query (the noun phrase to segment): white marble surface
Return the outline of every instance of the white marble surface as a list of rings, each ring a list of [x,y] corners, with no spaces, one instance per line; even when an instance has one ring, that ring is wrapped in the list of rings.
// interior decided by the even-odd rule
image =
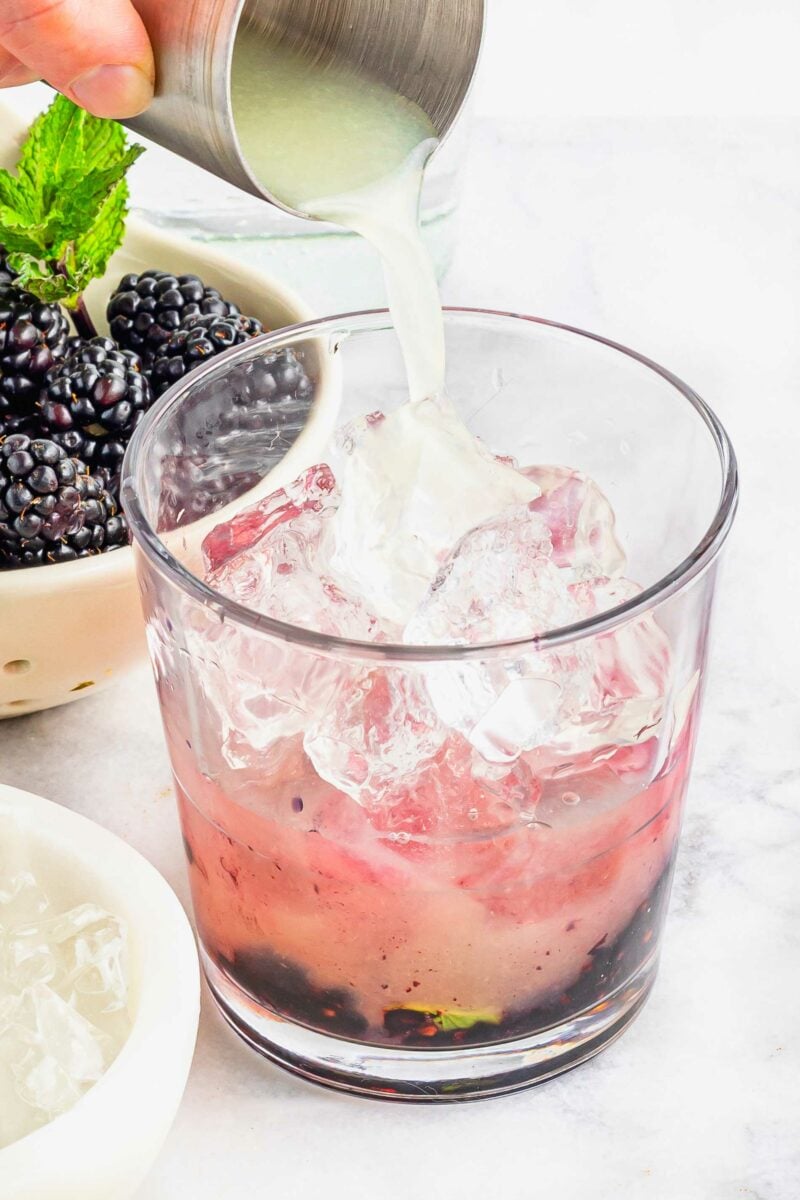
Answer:
[[[178,1123],[139,1200],[210,1200],[263,1197],[398,1200],[431,1195],[447,1200],[631,1197],[635,1200],[792,1200],[800,1193],[800,938],[800,647],[797,612],[800,578],[796,476],[800,441],[800,120],[552,120],[479,123],[473,138],[457,258],[444,289],[448,300],[536,312],[597,330],[650,353],[693,383],[725,420],[740,452],[744,491],[719,598],[711,678],[660,976],[650,1003],[625,1037],[592,1063],[556,1082],[511,1098],[436,1110],[378,1105],[316,1090],[260,1060],[240,1044],[206,1002],[195,1065]],[[39,792],[94,817],[139,847],[187,900],[181,850],[155,700],[146,669],[115,689],[67,708],[0,725],[0,780]]]

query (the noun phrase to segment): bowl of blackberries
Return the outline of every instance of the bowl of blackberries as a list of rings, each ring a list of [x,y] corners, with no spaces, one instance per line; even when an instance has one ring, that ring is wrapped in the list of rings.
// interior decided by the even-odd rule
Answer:
[[[122,460],[134,430],[151,407],[187,373],[234,346],[310,317],[304,305],[276,281],[199,243],[173,237],[127,217],[125,172],[139,154],[116,124],[97,121],[60,97],[33,125],[20,149],[15,171],[0,170],[0,719],[58,705],[97,691],[146,656],[132,551],[119,488]],[[250,427],[280,405],[286,445],[303,430],[315,397],[314,369],[285,351],[264,357],[262,390],[239,415]],[[73,147],[72,173],[58,179],[62,157],[52,148],[66,143]],[[55,213],[47,208],[59,194],[67,197]],[[116,143],[116,157],[107,153],[107,143]]]

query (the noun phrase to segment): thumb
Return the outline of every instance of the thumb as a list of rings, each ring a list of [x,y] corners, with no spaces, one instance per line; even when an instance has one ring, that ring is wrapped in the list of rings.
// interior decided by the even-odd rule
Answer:
[[[152,52],[144,25],[130,0],[6,0],[0,7],[0,46],[27,68],[97,116],[121,118],[135,115],[146,108],[153,96],[154,65]]]

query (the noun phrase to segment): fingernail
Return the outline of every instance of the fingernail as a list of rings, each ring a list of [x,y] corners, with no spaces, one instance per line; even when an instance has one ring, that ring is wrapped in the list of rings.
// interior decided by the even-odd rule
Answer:
[[[99,117],[118,118],[130,117],[141,113],[153,99],[153,84],[146,74],[137,67],[130,65],[106,65],[94,69],[77,78],[66,91],[80,105]]]

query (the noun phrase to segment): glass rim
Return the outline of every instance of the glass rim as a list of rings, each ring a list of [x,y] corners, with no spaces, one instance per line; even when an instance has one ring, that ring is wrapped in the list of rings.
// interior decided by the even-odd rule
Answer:
[[[610,349],[658,375],[688,401],[707,428],[717,450],[721,473],[720,497],[712,521],[692,551],[670,571],[634,597],[599,614],[528,637],[475,644],[420,645],[370,642],[326,634],[261,614],[213,589],[173,556],[147,518],[140,502],[136,480],[148,434],[157,424],[162,413],[187,392],[224,368],[250,358],[255,350],[270,351],[297,337],[319,336],[324,329],[357,324],[368,330],[375,327],[376,317],[391,328],[389,309],[369,309],[317,318],[272,331],[218,355],[169,388],[145,416],[133,435],[123,463],[122,486],[125,513],[136,544],[157,570],[199,602],[256,631],[313,650],[366,659],[428,662],[475,659],[554,649],[609,632],[656,607],[685,588],[715,560],[729,534],[738,504],[739,490],[737,457],[724,426],[703,399],[674,373],[644,355],[606,337],[553,320],[515,312],[459,306],[443,306],[445,316],[517,321],[563,332]]]

